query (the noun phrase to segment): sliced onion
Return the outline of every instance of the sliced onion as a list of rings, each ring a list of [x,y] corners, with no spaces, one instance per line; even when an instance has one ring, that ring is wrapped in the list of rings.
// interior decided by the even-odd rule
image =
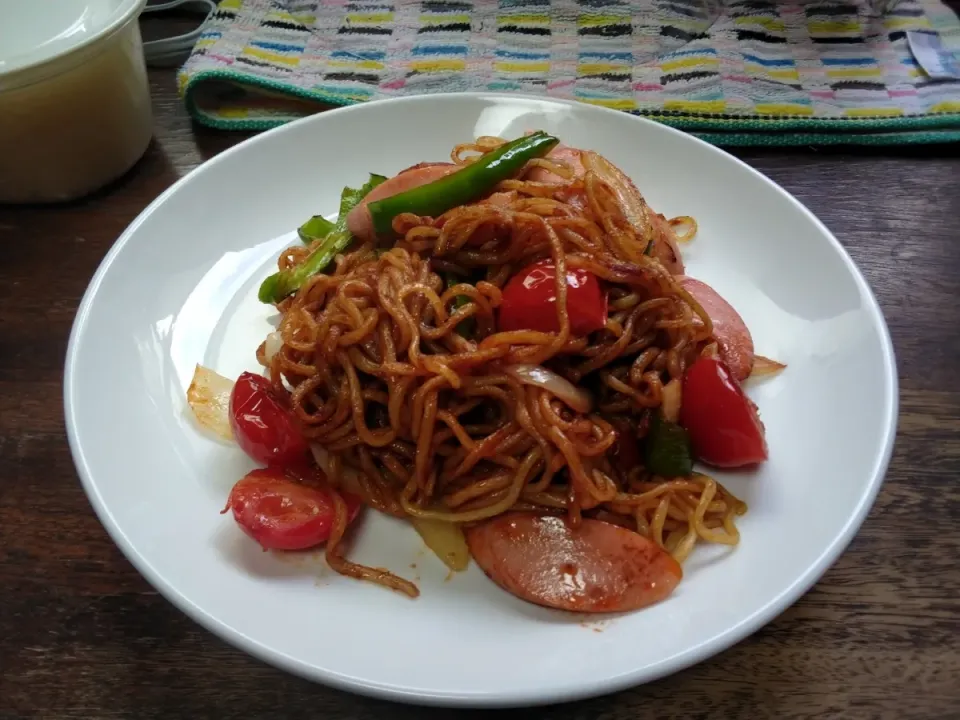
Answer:
[[[352,468],[341,466],[341,472],[337,486],[348,492],[361,497],[363,496],[362,487],[359,472]],[[329,454],[322,446],[316,443],[310,443],[311,452],[317,464],[327,477],[331,477],[330,469]]]
[[[411,523],[420,535],[426,545],[451,571],[458,572],[465,570],[469,564],[470,554],[463,532],[459,524],[438,520],[422,518],[411,518]]]
[[[624,209],[628,219],[632,225],[639,230],[646,230],[649,224],[649,217],[647,209],[647,204],[631,180],[618,168],[601,155],[592,151],[582,151],[581,155],[583,164],[586,169],[594,172],[597,176],[611,187]]]
[[[571,408],[580,413],[588,413],[592,408],[592,397],[586,390],[577,387],[567,380],[556,373],[539,365],[521,364],[515,364],[506,368],[506,372],[522,383],[546,390],[564,402]]]
[[[750,374],[749,378],[770,376],[780,372],[786,368],[786,365],[760,355],[755,355],[753,367]]]
[[[669,422],[677,423],[679,419],[679,415],[682,397],[681,388],[681,381],[677,378],[673,378],[662,389],[661,407],[663,418]]]
[[[458,572],[466,569],[470,557],[463,532],[457,524],[433,519],[411,518],[411,522],[428,548],[436,554],[451,570]],[[342,467],[338,486],[344,490],[362,497],[360,473],[353,468]],[[317,465],[330,477],[330,460],[328,451],[317,443],[311,443],[310,448]]]
[[[265,366],[269,366],[277,352],[279,352],[283,346],[283,341],[281,333],[278,331],[274,331],[267,335],[264,346],[264,362]]]
[[[230,398],[234,385],[232,381],[205,367],[197,365],[192,381],[187,391],[187,402],[200,425],[222,439],[230,441],[234,440],[229,417]]]
[[[691,216],[677,216],[668,220],[667,223],[674,240],[680,242],[687,242],[691,240],[696,236],[698,228],[696,220]],[[677,232],[677,227],[683,227],[686,231],[682,235]]]

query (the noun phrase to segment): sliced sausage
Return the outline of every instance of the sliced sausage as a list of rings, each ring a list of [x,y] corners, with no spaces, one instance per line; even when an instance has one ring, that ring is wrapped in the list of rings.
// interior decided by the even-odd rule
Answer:
[[[498,585],[521,599],[540,605],[566,610],[592,613],[630,611],[656,603],[670,595],[682,577],[682,570],[673,557],[651,541],[632,531],[598,520],[584,519],[578,529],[573,529],[566,518],[546,516],[525,512],[510,512],[466,529],[466,537],[471,554],[483,571]]]
[[[677,276],[680,283],[700,304],[711,319],[713,326],[713,335],[717,342],[721,359],[725,362],[737,379],[742,381],[750,375],[754,361],[754,345],[750,331],[736,310],[710,286],[696,279],[684,276]]]
[[[582,162],[580,150],[561,144],[559,144],[544,157],[548,159],[563,162],[572,168],[575,177],[582,177],[586,172]],[[544,168],[534,167],[527,175],[526,179],[534,182],[551,183],[564,183],[569,181]]]
[[[477,202],[507,208],[518,199],[518,193],[515,191],[498,191]]]
[[[408,172],[429,167],[454,167],[453,163],[445,161],[439,162],[421,162],[400,171],[397,175],[401,175]]]
[[[371,202],[395,195],[435,181],[459,169],[459,167],[450,163],[421,163],[385,181],[375,188],[355,207],[351,210],[347,217],[347,228],[353,235],[362,240],[369,240],[374,237],[374,233],[371,216],[367,206]]]

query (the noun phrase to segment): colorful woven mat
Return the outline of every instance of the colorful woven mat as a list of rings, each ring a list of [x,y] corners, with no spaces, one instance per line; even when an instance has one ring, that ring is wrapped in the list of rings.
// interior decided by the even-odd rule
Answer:
[[[932,78],[912,53],[907,34],[942,46],[940,58],[948,66],[960,59],[960,20],[938,0],[902,0],[881,16],[865,1],[724,0],[721,17],[707,31],[696,19],[701,0],[222,0],[178,78],[189,112],[201,123],[223,129],[265,129],[328,107],[390,97],[461,91],[517,92],[577,100],[646,116],[725,145],[902,144],[960,140],[960,80]],[[660,41],[675,42],[672,51],[650,57],[649,49]]]

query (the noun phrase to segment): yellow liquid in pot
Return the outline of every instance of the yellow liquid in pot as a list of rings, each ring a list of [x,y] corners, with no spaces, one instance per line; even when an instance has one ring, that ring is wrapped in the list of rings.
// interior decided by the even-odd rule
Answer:
[[[142,156],[152,135],[152,118],[148,85],[139,28],[135,20],[111,36],[101,40],[71,66],[57,74],[16,89],[4,90],[0,77],[0,203],[53,202],[75,199],[93,191],[123,174]],[[68,66],[68,59],[57,61]]]

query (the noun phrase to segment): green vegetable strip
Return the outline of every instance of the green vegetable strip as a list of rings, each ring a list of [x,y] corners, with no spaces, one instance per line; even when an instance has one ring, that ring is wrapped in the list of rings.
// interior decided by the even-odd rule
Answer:
[[[341,192],[341,200],[336,228],[345,231],[346,229],[346,216],[373,189],[387,180],[385,176],[371,173],[368,182],[356,189],[347,187]]]
[[[690,441],[686,430],[677,424],[663,419],[659,413],[655,413],[648,433],[645,439],[645,463],[647,470],[656,475],[667,477],[689,476],[692,472],[693,456]]]
[[[473,334],[475,327],[475,317],[469,317],[458,324],[456,330],[458,334],[465,338],[470,338]],[[455,311],[467,304],[472,300],[466,295],[459,295],[455,297],[453,306]],[[446,283],[448,288],[455,286],[461,282],[455,275],[448,273],[446,276]]]
[[[452,208],[479,199],[502,181],[510,178],[520,171],[529,160],[544,156],[559,143],[557,139],[542,132],[537,132],[508,143],[482,156],[475,162],[434,182],[370,203],[369,207],[375,232],[382,237],[391,234],[393,218],[404,213],[412,213],[423,216],[435,217]]]
[[[383,176],[371,174],[368,182],[358,189],[346,188],[342,191],[338,219],[328,234],[326,234],[313,252],[301,263],[295,267],[275,273],[264,280],[259,289],[258,298],[263,303],[277,303],[296,291],[312,276],[325,270],[338,254],[344,251],[354,238],[347,229],[346,222],[348,213],[373,189],[387,179]]]
[[[307,245],[311,244],[313,241],[324,238],[334,231],[336,224],[319,215],[312,217],[305,223],[298,228],[298,234],[302,242]]]

